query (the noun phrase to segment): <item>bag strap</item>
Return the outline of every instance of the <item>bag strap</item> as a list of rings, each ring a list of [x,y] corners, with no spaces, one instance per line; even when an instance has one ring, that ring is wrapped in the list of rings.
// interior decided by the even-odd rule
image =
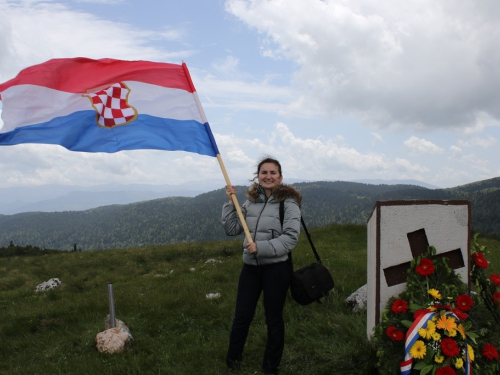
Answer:
[[[321,259],[312,241],[312,239],[309,233],[305,224],[305,222],[302,215],[301,216],[301,222],[304,229],[306,233],[308,240],[316,258],[316,259],[319,264],[323,264],[322,263]],[[283,227],[284,215],[284,201],[283,199],[280,203],[279,211],[281,227]],[[291,251],[289,254],[291,260]]]
[[[322,263],[321,259],[313,243],[310,235],[308,231],[302,216],[301,214],[301,222],[303,227],[305,231],[309,242],[316,258],[316,259],[319,264],[323,264]]]

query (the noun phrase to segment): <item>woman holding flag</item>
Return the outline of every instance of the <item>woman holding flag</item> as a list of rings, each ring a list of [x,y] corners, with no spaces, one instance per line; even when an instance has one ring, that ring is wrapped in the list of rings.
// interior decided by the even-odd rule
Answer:
[[[243,244],[243,266],[239,280],[235,314],[230,335],[230,339],[226,362],[230,369],[238,369],[241,364],[244,346],[260,295],[262,292],[268,336],[263,359],[262,369],[265,374],[277,374],[284,347],[284,332],[283,309],[290,282],[292,267],[290,253],[297,243],[300,232],[300,193],[292,187],[282,184],[283,177],[280,163],[275,159],[267,157],[258,164],[255,181],[247,193],[247,199],[242,206],[242,211],[253,241],[245,240]],[[236,194],[235,186],[226,185],[226,194],[230,201],[224,204],[222,210],[222,222],[227,235],[237,235],[242,233],[243,229],[231,197]],[[280,201],[283,208],[280,216]]]

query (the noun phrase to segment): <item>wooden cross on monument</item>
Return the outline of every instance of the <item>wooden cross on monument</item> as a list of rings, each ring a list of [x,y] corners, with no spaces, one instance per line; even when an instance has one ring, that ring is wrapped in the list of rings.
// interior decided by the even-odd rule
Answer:
[[[429,245],[425,229],[420,229],[418,230],[407,234],[407,235],[413,259],[425,253],[428,249]],[[405,283],[407,279],[407,272],[410,267],[411,261],[383,269],[385,277],[388,286],[392,286]],[[444,257],[448,258],[448,263],[449,267],[455,270],[466,266],[465,265],[461,249],[457,249],[438,254],[430,258],[432,260],[439,259]]]

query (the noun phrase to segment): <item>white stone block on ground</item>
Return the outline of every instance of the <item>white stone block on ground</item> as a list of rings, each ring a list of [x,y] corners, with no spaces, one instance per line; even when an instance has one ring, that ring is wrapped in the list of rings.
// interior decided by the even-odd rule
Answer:
[[[362,310],[366,308],[367,298],[367,285],[365,284],[349,296],[345,301],[352,310],[354,312],[356,312]]]
[[[57,288],[58,287],[62,284],[60,280],[57,278],[51,278],[51,279],[40,284],[36,286],[35,292],[45,291]]]

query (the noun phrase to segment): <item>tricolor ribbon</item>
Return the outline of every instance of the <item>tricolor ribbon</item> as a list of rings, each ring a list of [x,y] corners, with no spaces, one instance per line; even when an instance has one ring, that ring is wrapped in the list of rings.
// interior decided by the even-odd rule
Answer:
[[[431,320],[437,314],[434,312],[428,312],[430,313],[420,314],[415,320],[408,330],[406,335],[405,346],[405,356],[404,361],[400,363],[400,370],[402,375],[410,375],[413,363],[413,359],[410,353],[410,350],[415,343],[419,337],[418,330],[422,328],[426,328],[429,320]],[[465,375],[472,375],[472,366],[469,358],[469,354],[467,342],[464,338],[465,346],[465,363],[464,365]],[[457,321],[461,321],[453,312],[447,312],[446,315],[450,315],[454,317]]]
[[[408,330],[406,334],[405,347],[405,356],[404,361],[400,363],[400,369],[402,375],[410,375],[412,366],[413,359],[410,353],[410,350],[419,337],[418,330],[422,328],[426,328],[428,321],[432,319],[436,314],[435,312],[429,312],[424,314],[420,314],[415,320]]]

